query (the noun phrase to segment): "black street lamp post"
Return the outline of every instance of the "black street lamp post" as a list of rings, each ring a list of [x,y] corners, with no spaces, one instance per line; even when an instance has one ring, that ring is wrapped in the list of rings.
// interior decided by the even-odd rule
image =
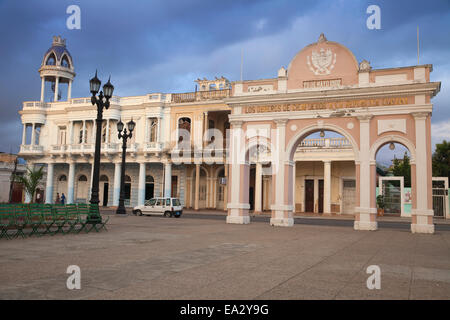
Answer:
[[[120,196],[119,201],[119,205],[117,209],[116,214],[126,214],[126,210],[124,205],[125,191],[125,170],[126,156],[127,140],[132,137],[132,133],[135,127],[135,122],[132,120],[127,124],[128,128],[128,134],[126,128],[124,128],[124,125],[121,120],[117,125],[118,133],[118,138],[122,140],[122,156],[121,173]]]
[[[100,201],[99,200],[99,185],[100,163],[101,141],[101,136],[103,117],[103,108],[109,109],[110,103],[109,101],[112,96],[114,90],[114,86],[110,82],[110,78],[108,81],[103,87],[103,91],[100,91],[99,96],[96,96],[100,88],[101,82],[97,77],[97,70],[94,77],[89,81],[90,85],[90,91],[92,95],[91,100],[92,105],[97,105],[96,131],[95,152],[94,157],[93,180],[92,184],[91,197],[90,203],[98,205]],[[101,216],[99,219],[101,220]]]

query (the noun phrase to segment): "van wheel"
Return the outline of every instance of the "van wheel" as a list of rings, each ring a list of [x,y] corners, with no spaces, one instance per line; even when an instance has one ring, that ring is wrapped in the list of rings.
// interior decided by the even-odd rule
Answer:
[[[168,211],[167,210],[164,214],[165,217],[171,217],[172,215],[172,213]]]
[[[142,211],[140,210],[136,210],[135,212],[138,216],[142,216]]]

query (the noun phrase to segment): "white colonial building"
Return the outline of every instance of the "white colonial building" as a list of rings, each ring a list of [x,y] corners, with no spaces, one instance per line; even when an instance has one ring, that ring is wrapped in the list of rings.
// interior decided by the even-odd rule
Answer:
[[[101,142],[100,205],[117,207],[119,198],[121,149],[117,134],[117,121],[135,120],[136,128],[127,150],[125,190],[128,205],[137,205],[154,196],[178,196],[185,207],[197,209],[208,208],[228,210],[228,223],[246,223],[250,222],[249,211],[256,213],[271,211],[271,225],[293,225],[293,213],[298,212],[349,214],[355,215],[355,229],[376,230],[376,174],[375,157],[381,147],[392,142],[403,144],[411,154],[412,232],[433,232],[430,119],[432,110],[431,98],[440,91],[440,82],[430,82],[431,65],[373,70],[367,61],[358,62],[350,50],[338,43],[329,41],[322,34],[318,41],[304,48],[293,59],[287,69],[281,67],[276,78],[230,82],[224,78],[196,80],[199,91],[186,93],[154,93],[130,97],[112,97],[110,109],[104,111]],[[57,193],[66,195],[68,203],[85,202],[89,199],[94,156],[96,108],[91,105],[90,97],[71,98],[71,88],[75,75],[73,61],[62,38],[54,37],[53,45],[45,54],[39,71],[42,80],[40,101],[24,102],[20,113],[23,125],[23,136],[20,155],[28,160],[29,165],[44,164],[48,166],[46,202],[54,202]]]

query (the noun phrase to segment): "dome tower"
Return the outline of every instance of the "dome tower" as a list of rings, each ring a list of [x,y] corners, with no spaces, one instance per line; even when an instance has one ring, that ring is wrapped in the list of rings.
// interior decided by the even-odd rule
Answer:
[[[67,84],[67,99],[68,101],[71,97],[72,82],[75,76],[74,68],[72,58],[66,47],[66,39],[62,39],[61,36],[54,36],[52,45],[44,55],[39,71],[41,79],[41,96],[40,101],[45,103],[45,86],[46,82],[50,82],[53,93],[51,100],[55,102],[61,100],[62,94],[60,84],[65,83]]]

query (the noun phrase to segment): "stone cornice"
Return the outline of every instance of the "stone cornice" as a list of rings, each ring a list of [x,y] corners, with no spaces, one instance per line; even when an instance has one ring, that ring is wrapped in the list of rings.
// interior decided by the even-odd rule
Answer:
[[[229,106],[246,106],[262,104],[288,103],[318,101],[324,101],[335,100],[333,101],[356,99],[370,99],[383,97],[384,98],[388,97],[427,94],[433,96],[439,92],[441,82],[431,82],[429,83],[421,83],[397,85],[353,88],[335,89],[331,90],[294,92],[273,94],[257,95],[241,96],[231,97],[224,100]]]

